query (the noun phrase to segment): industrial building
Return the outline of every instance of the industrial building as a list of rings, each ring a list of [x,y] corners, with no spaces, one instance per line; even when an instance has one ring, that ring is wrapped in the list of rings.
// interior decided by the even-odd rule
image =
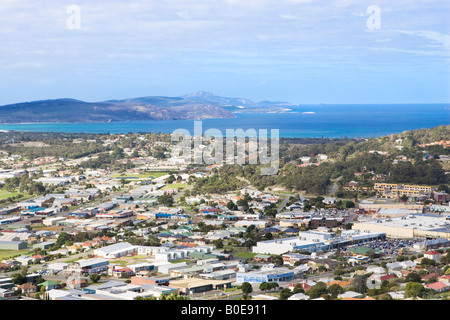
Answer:
[[[256,271],[248,272],[236,272],[236,283],[241,283],[245,282],[254,283],[261,283],[265,282],[269,283],[274,282],[281,282],[290,281],[294,280],[295,272],[289,269],[285,268],[275,268],[271,269],[268,269]]]
[[[370,219],[366,221],[354,223],[352,228],[358,230],[368,230],[372,232],[385,232],[387,237],[398,238],[439,238],[450,239],[450,222],[449,217],[436,216],[421,214],[409,214],[409,215],[396,218],[378,219]]]
[[[331,232],[311,231],[300,232],[298,236],[286,238],[264,241],[257,242],[257,245],[253,247],[253,253],[270,254],[280,255],[295,250],[313,252],[330,250],[334,248],[342,247],[351,244],[369,241],[376,239],[382,239],[387,235],[381,231],[376,231],[372,232],[365,229],[361,230],[346,230],[342,231],[340,237]]]
[[[137,252],[137,246],[135,246],[129,243],[125,242],[120,242],[122,243],[119,243],[104,247],[94,250],[94,255],[104,258],[110,258],[115,259],[133,253]]]
[[[26,249],[27,247],[27,242],[21,241],[0,241],[0,250],[19,250]]]
[[[108,270],[109,263],[108,260],[103,259],[99,258],[91,258],[93,259],[79,260],[77,261],[68,265],[66,269],[67,273],[68,272],[93,273],[100,273]]]

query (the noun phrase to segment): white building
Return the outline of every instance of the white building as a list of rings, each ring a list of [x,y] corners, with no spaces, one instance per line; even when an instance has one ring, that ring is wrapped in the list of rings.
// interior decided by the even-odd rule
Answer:
[[[113,259],[128,255],[132,253],[136,253],[138,249],[138,247],[126,242],[122,242],[120,243],[119,243],[104,247],[94,250],[94,255],[104,258]]]

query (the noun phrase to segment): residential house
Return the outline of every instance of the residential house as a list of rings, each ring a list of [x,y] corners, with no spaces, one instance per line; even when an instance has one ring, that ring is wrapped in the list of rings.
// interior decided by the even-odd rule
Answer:
[[[427,258],[433,260],[437,262],[440,262],[441,257],[441,253],[440,253],[436,251],[432,250],[424,253],[424,258]]]
[[[26,294],[35,293],[37,289],[36,285],[35,285],[32,283],[28,282],[21,285],[17,285],[19,286],[17,287],[21,289],[23,294]]]
[[[57,282],[50,280],[43,282],[37,285],[40,287],[44,287],[46,291],[48,291],[54,289],[58,289],[60,286],[61,285]]]
[[[450,285],[447,283],[439,281],[435,282],[428,284],[425,285],[426,288],[434,290],[436,292],[445,292],[450,290]]]

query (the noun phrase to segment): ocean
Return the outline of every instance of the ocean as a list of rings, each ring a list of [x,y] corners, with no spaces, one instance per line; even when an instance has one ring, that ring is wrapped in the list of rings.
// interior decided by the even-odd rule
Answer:
[[[279,137],[292,138],[314,137],[319,138],[365,138],[376,137],[403,132],[403,131],[427,128],[450,124],[450,104],[402,104],[354,105],[302,105],[286,113],[236,113],[237,118],[227,119],[206,119],[201,122],[203,132],[208,129],[218,129],[225,135],[226,129],[254,129],[258,132],[262,129],[267,129],[269,137],[272,129],[279,129]],[[0,130],[47,132],[105,133],[117,134],[124,133],[137,133],[152,132],[171,133],[178,129],[184,129],[194,134],[194,120],[172,120],[160,121],[153,121],[114,122],[104,123],[45,123],[13,124],[0,124]]]

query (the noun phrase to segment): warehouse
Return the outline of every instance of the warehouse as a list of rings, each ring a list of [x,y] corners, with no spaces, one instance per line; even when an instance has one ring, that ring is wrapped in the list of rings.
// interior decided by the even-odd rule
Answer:
[[[365,230],[343,230],[340,237],[331,232],[311,231],[300,232],[298,236],[286,238],[264,241],[257,242],[257,245],[253,247],[253,253],[270,254],[275,254],[280,255],[295,250],[312,252],[325,251],[351,244],[355,244],[361,242],[365,242],[377,239],[381,239],[385,237],[385,233],[381,231],[373,232]]]
[[[104,247],[94,250],[94,254],[97,256],[104,258],[117,258],[128,255],[129,254],[137,252],[138,247],[126,242],[122,242],[120,243],[119,243]]]
[[[191,294],[200,292],[204,292],[212,290],[218,290],[216,289],[222,290],[231,287],[232,280],[206,280],[198,278],[188,278],[190,279],[174,280],[169,281],[169,287],[179,289],[180,293],[187,294]]]
[[[252,283],[261,283],[265,282],[269,283],[274,282],[281,282],[290,281],[294,280],[295,273],[289,269],[285,268],[276,268],[272,269],[261,270],[252,272],[236,272],[236,282],[239,283],[247,282]]]
[[[397,218],[377,219],[373,219],[362,222],[354,223],[352,228],[359,230],[368,230],[372,232],[385,232],[387,237],[396,238],[439,238],[450,239],[450,222],[445,217],[441,217],[429,215],[410,214],[410,215]]]
[[[47,226],[53,226],[57,225],[67,219],[64,217],[54,217],[52,218],[47,218],[43,220],[43,224]]]
[[[0,241],[0,250],[19,250],[26,249],[27,247],[27,242],[21,241]]]
[[[66,270],[69,272],[94,273],[100,273],[106,271],[107,271],[109,264],[108,260],[103,259],[99,258],[91,258],[93,259],[80,260],[73,263],[67,266]]]

